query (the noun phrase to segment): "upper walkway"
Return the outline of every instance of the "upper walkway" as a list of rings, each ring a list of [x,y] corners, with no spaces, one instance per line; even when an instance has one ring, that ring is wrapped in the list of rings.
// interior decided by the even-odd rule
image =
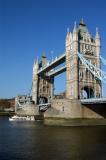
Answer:
[[[47,72],[53,69],[59,65],[65,62],[66,54],[65,53],[63,54],[58,57],[57,57],[52,61],[47,63],[47,66],[46,64],[43,68],[42,66],[38,71],[38,74],[40,74],[44,72]]]

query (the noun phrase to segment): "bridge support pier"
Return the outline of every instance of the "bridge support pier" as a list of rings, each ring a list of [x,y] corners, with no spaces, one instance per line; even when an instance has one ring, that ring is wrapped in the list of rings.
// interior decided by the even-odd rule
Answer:
[[[82,105],[80,100],[76,100],[62,99],[56,99],[52,101],[51,108],[47,108],[49,109],[44,113],[44,122],[46,125],[50,125],[67,126],[75,126],[92,125],[106,125],[106,104],[86,104]]]

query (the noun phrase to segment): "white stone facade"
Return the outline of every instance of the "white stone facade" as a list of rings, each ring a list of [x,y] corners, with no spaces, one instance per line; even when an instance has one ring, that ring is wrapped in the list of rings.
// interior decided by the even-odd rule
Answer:
[[[95,79],[95,77],[89,72],[91,71],[87,71],[85,67],[78,58],[78,57],[77,53],[79,52],[84,55],[84,57],[94,65],[99,68],[101,67],[100,64],[100,38],[97,28],[96,31],[96,35],[94,39],[91,34],[89,32],[86,25],[85,24],[82,19],[78,27],[76,27],[76,23],[74,24],[74,28],[72,32],[72,33],[68,31],[67,33],[66,40],[66,61],[67,75],[67,79],[66,86],[67,86],[66,90],[66,94],[67,98],[72,99],[78,99],[82,98],[82,93],[84,89],[87,93],[87,95],[89,91],[87,90],[90,90],[90,92],[88,96],[88,98],[95,97],[101,97],[102,95],[102,91],[101,81]]]

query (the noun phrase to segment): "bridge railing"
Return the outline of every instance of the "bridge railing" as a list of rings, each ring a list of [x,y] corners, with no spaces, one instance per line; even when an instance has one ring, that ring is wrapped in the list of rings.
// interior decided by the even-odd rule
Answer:
[[[39,104],[38,107],[39,105],[39,110],[42,111],[46,111],[51,105],[51,103],[45,103],[43,104]]]
[[[80,100],[82,104],[83,103],[89,103],[87,104],[92,103],[106,103],[106,97],[102,97],[104,98],[95,98],[83,99]]]

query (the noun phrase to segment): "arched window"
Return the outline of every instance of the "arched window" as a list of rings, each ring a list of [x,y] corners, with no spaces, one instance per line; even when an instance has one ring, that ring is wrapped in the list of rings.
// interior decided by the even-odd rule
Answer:
[[[89,72],[87,68],[86,69],[86,78],[90,77],[89,76]]]
[[[94,93],[93,89],[88,86],[86,86],[82,88],[81,91],[81,97],[82,99],[93,98],[94,97]]]

